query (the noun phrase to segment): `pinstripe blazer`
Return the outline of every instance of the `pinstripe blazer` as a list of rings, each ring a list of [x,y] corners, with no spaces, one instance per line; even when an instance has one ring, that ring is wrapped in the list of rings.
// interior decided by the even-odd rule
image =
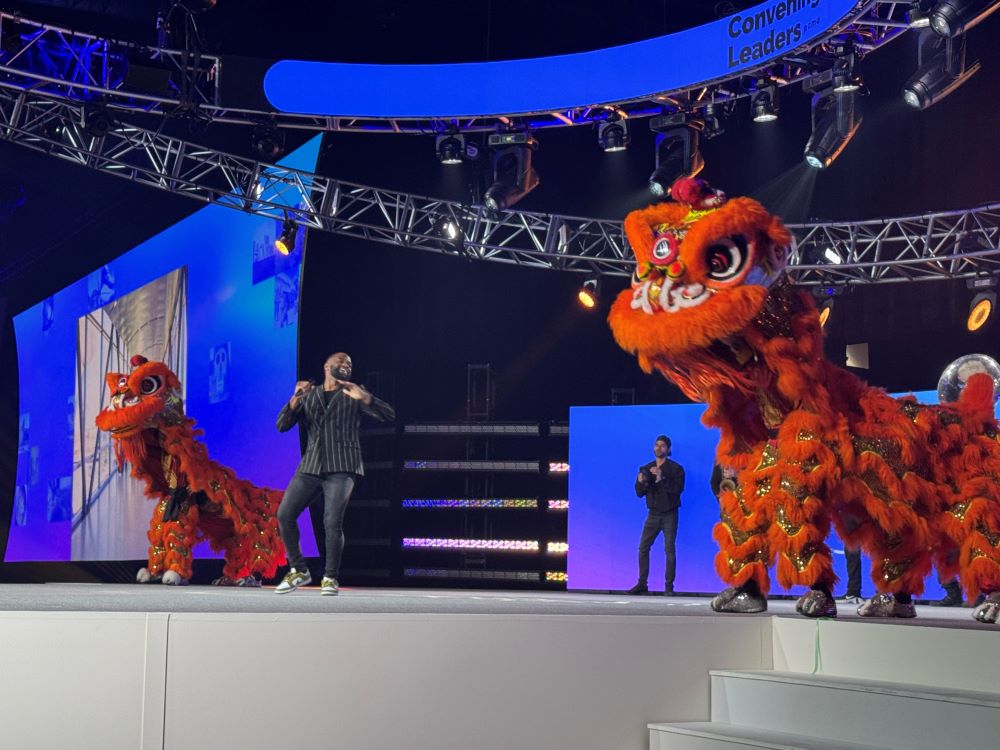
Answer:
[[[346,472],[364,476],[364,470],[359,435],[359,427],[362,414],[383,422],[391,421],[396,417],[393,408],[388,404],[374,397],[369,405],[346,395],[342,389],[336,389],[328,405],[325,401],[322,387],[314,387],[302,397],[294,410],[287,401],[278,415],[276,425],[280,432],[288,431],[297,423],[306,434],[306,447],[297,472],[312,474]]]

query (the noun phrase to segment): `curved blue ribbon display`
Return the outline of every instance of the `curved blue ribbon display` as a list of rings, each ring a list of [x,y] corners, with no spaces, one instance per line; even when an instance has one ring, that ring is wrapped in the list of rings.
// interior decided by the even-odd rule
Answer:
[[[640,99],[656,93],[683,89],[704,82],[729,77],[767,62],[815,39],[846,17],[857,4],[856,0],[770,0],[726,18],[680,32],[631,44],[576,54],[493,62],[425,65],[386,65],[335,63],[286,60],[274,64],[265,74],[264,89],[270,104],[280,111],[321,115],[381,118],[431,118],[557,111],[591,105]]]

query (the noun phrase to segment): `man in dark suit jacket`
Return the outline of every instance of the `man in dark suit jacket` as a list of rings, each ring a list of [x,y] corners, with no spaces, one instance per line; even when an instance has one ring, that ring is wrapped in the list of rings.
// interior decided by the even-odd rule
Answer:
[[[395,418],[394,411],[390,405],[374,397],[361,386],[351,382],[352,362],[348,354],[338,353],[330,356],[324,364],[324,382],[320,388],[307,381],[299,381],[290,400],[281,410],[277,418],[277,429],[283,433],[297,424],[306,432],[306,448],[296,473],[289,484],[277,513],[281,536],[285,545],[291,570],[276,588],[276,593],[287,593],[312,582],[311,575],[302,554],[299,541],[298,518],[320,490],[324,496],[325,566],[321,589],[322,595],[336,595],[340,588],[337,580],[344,544],[343,519],[356,478],[364,475],[358,426],[363,414],[384,422]]]
[[[681,495],[684,488],[685,477],[683,466],[669,459],[671,444],[669,437],[661,435],[656,438],[653,450],[655,459],[641,467],[635,485],[635,492],[638,497],[645,497],[648,510],[648,514],[642,530],[639,547],[639,581],[626,593],[639,594],[648,593],[649,551],[658,534],[663,533],[666,558],[665,583],[664,595],[672,597],[676,566],[675,544]]]

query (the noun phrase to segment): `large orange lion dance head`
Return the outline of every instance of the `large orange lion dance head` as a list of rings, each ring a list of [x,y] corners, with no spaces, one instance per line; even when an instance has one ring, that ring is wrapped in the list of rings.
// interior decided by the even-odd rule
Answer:
[[[772,288],[781,282],[791,237],[779,218],[770,215],[760,203],[745,197],[730,199],[701,180],[690,178],[678,180],[670,190],[674,202],[663,202],[628,214],[624,227],[636,259],[631,288],[622,292],[611,307],[609,322],[618,345],[636,356],[643,371],[661,370],[694,400],[705,401],[705,390],[714,385],[726,385],[752,391],[755,376],[752,365],[757,342],[746,340],[753,321],[761,314]]]
[[[96,416],[96,424],[99,429],[110,433],[114,442],[119,468],[126,460],[139,459],[145,454],[146,441],[143,436],[143,431],[155,429],[162,424],[178,424],[184,417],[179,378],[162,362],[149,361],[139,355],[131,358],[133,369],[131,373],[108,372],[106,376],[106,382],[110,392],[109,404]]]

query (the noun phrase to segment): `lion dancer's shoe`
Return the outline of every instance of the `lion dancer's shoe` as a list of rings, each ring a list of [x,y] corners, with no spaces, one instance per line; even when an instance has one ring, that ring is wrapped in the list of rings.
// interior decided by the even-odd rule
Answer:
[[[984,601],[973,609],[972,616],[979,622],[990,624],[995,624],[1000,622],[1000,591],[996,591],[987,594]]]
[[[796,604],[796,611],[805,616],[813,618],[837,618],[837,610],[835,598],[827,587],[823,586],[811,589],[800,597]]]
[[[857,610],[859,616],[870,618],[902,618],[906,619],[916,617],[916,611],[909,594],[880,593],[874,596],[863,603]]]
[[[740,586],[728,588],[713,598],[710,604],[713,611],[724,613],[741,613],[746,614],[763,612],[767,610],[767,598],[761,591],[756,581],[752,579]]]

